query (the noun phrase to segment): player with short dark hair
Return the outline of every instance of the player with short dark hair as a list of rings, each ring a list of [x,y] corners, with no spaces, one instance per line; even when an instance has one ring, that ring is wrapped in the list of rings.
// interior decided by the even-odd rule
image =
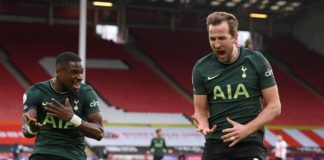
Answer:
[[[84,138],[87,137],[99,140],[103,137],[104,132],[102,124],[102,117],[99,110],[98,98],[94,90],[88,85],[80,82],[83,80],[83,68],[80,57],[71,52],[65,52],[56,57],[56,76],[49,80],[32,85],[29,89],[27,89],[23,97],[23,123],[22,130],[25,137],[30,138],[36,136],[34,151],[29,160],[84,160],[86,159]]]
[[[153,152],[153,159],[156,160],[162,160],[164,156],[165,152],[169,151],[167,149],[167,148],[165,140],[162,136],[161,131],[161,129],[156,129],[155,134],[156,134],[156,138],[155,136],[151,141],[150,147],[149,148],[153,151],[148,151],[148,153]]]
[[[265,148],[263,143],[264,135],[264,125],[276,117],[281,113],[281,106],[277,87],[271,66],[265,57],[259,52],[246,48],[237,45],[238,36],[237,32],[238,22],[235,16],[229,13],[223,12],[214,12],[207,17],[207,26],[210,44],[212,52],[201,59],[197,61],[193,69],[192,77],[194,89],[194,102],[195,112],[192,117],[193,121],[196,126],[198,131],[205,135],[206,141],[203,156],[203,160],[260,160],[265,158]]]

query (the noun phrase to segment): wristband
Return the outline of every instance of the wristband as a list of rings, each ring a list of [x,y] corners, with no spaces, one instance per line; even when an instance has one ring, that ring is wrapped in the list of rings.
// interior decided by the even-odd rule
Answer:
[[[27,128],[27,132],[31,135],[35,135],[39,132],[35,132],[31,131],[30,127],[28,125]]]
[[[73,124],[75,127],[79,127],[81,125],[82,121],[82,120],[79,116],[78,117],[75,113],[72,118],[69,122]]]

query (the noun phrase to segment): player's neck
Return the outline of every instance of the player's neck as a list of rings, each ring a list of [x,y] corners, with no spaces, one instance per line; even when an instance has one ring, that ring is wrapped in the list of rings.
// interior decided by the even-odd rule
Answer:
[[[65,91],[64,88],[59,83],[56,79],[57,78],[54,78],[50,80],[51,87],[52,87],[55,92],[62,94],[66,93],[66,89]]]
[[[234,63],[238,58],[240,53],[239,52],[239,47],[237,45],[233,45],[233,49],[232,53],[231,62],[229,63]]]

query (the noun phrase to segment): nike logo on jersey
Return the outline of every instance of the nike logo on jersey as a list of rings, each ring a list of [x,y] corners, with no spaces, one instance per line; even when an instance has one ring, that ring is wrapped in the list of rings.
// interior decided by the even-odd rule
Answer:
[[[220,74],[218,74],[214,76],[208,76],[207,79],[210,80],[217,78]]]
[[[50,103],[48,102],[44,102],[43,100],[42,105],[44,107]]]

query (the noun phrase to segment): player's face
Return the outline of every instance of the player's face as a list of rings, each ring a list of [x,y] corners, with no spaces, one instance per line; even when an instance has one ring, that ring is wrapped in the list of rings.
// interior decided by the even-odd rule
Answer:
[[[60,81],[64,88],[65,88],[74,92],[75,92],[79,91],[81,83],[81,82],[83,79],[83,68],[81,63],[79,62],[71,62],[63,66],[58,73],[58,77],[60,80]]]
[[[209,25],[208,29],[209,39],[210,44],[211,48],[216,55],[218,60],[223,63],[231,63],[232,58],[233,59],[232,54],[235,43],[236,44],[238,35],[232,36],[229,32],[229,27],[228,23],[225,21],[218,25]]]
[[[158,132],[156,133],[157,137],[161,137],[161,132]]]

